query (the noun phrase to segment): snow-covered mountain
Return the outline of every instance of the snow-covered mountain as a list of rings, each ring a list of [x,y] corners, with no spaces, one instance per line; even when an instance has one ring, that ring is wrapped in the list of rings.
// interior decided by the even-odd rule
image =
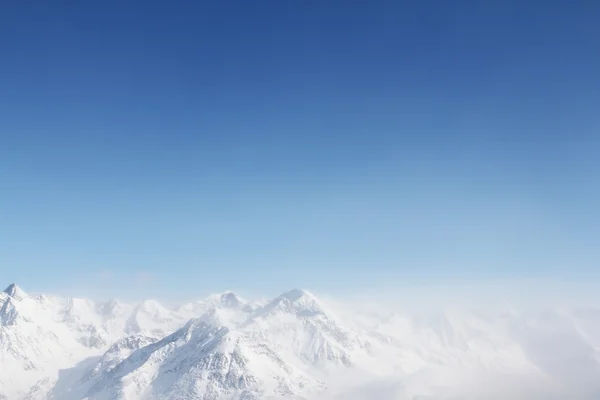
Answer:
[[[265,302],[249,302],[229,291],[171,309],[153,300],[130,304],[114,301],[97,303],[84,299],[50,296],[30,296],[16,285],[10,285],[0,296],[0,399],[56,400],[305,399],[357,398],[360,393],[378,391],[376,397],[383,399],[436,399],[462,396],[461,387],[469,387],[483,399],[485,394],[474,389],[483,382],[502,382],[503,389],[518,380],[542,387],[549,393],[563,393],[575,398],[600,395],[600,311],[592,309],[552,310],[537,313],[521,312],[509,308],[482,313],[471,310],[443,308],[429,313],[385,312],[376,309],[368,313],[326,302],[306,290],[291,290]]]
[[[286,362],[270,345],[268,341],[242,331],[233,331],[224,326],[219,326],[200,319],[193,319],[184,327],[160,341],[134,352],[124,361],[111,370],[93,387],[86,394],[86,399],[111,399],[134,398],[169,399],[213,399],[226,398],[259,399],[267,397],[285,398],[303,393],[307,389],[320,389],[322,384]]]
[[[70,330],[67,324],[63,324],[56,321],[56,316],[46,312],[39,298],[30,297],[12,284],[5,292],[0,307],[0,363],[2,370],[0,377],[0,398],[12,399],[21,397],[37,385],[39,381],[45,380],[49,382],[56,379],[56,375],[59,369],[69,367],[82,358],[93,354],[93,350],[87,347],[78,340],[80,336],[75,332]]]
[[[174,312],[153,301],[146,301],[136,305],[123,303],[114,300],[106,303],[95,303],[86,299],[40,295],[31,297],[13,283],[0,294],[0,364],[3,368],[0,377],[0,399],[4,396],[11,399],[20,398],[33,391],[38,394],[47,390],[58,378],[59,370],[67,369],[88,358],[100,355],[121,338],[131,335],[144,335],[158,340],[182,326],[187,321],[185,317]],[[11,366],[10,373],[4,371],[5,366]]]

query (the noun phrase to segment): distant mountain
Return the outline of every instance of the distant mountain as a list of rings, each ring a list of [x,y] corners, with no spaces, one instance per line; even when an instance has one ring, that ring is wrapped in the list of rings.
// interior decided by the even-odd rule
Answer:
[[[113,301],[98,303],[85,299],[51,296],[30,296],[16,285],[10,285],[0,295],[0,400],[158,400],[201,399],[205,400],[318,399],[346,398],[362,393],[382,399],[423,399],[460,398],[458,388],[486,381],[491,376],[501,380],[517,378],[527,382],[543,382],[540,387],[572,394],[577,390],[592,397],[600,392],[600,311],[594,309],[552,310],[536,313],[518,311],[511,307],[481,312],[444,308],[428,313],[388,313],[376,309],[367,314],[348,307],[333,307],[308,291],[295,289],[261,303],[247,301],[228,291],[171,309],[153,300],[130,304]]]

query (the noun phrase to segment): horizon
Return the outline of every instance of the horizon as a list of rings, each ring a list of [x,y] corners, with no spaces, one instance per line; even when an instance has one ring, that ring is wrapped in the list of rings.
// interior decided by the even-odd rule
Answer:
[[[564,307],[578,309],[592,309],[600,307],[600,300],[597,295],[597,286],[594,281],[583,284],[581,282],[516,280],[511,281],[463,282],[453,284],[443,283],[399,284],[392,290],[365,291],[343,294],[324,291],[317,291],[304,287],[289,287],[265,293],[231,289],[216,290],[177,297],[161,296],[158,292],[146,297],[130,296],[126,291],[116,296],[103,296],[85,289],[73,292],[58,292],[54,291],[44,292],[31,291],[16,283],[10,283],[2,292],[7,293],[13,287],[28,296],[35,297],[45,295],[65,298],[86,299],[98,304],[116,301],[131,304],[138,304],[148,301],[155,301],[171,309],[187,304],[205,300],[211,297],[232,294],[240,299],[250,302],[258,302],[271,301],[292,292],[298,291],[314,297],[331,305],[349,305],[366,310],[380,309],[389,312],[408,311],[417,312],[425,310],[453,309],[484,310],[501,306],[516,307],[519,311],[548,310],[559,310]]]
[[[406,285],[453,285],[472,282],[568,282],[584,287],[600,278],[600,210],[600,120],[595,105],[600,104],[599,4],[549,2],[542,6],[513,1],[496,4],[439,3],[435,8],[423,3],[355,5],[262,2],[258,4],[133,3],[110,0],[99,3],[32,7],[20,2],[2,6],[2,48],[0,112],[0,269],[4,278],[37,292],[89,293],[92,297],[130,296],[144,299],[158,292],[169,298],[187,298],[228,288],[255,293],[273,293],[281,288],[302,287],[333,294],[390,292]]]

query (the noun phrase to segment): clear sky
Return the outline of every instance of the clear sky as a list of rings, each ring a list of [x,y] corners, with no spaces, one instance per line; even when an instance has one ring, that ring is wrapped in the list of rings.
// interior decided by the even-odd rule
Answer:
[[[128,292],[188,297],[228,289],[272,294],[297,286],[340,293],[394,285],[411,280],[432,281],[523,278],[588,280],[600,277],[600,3],[589,1],[182,1],[107,1],[81,2],[16,1],[0,4],[0,276],[6,284],[15,281],[28,290],[112,296]]]

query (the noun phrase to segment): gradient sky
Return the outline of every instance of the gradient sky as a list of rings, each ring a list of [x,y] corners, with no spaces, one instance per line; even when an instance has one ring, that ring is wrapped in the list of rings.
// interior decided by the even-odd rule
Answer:
[[[6,284],[15,281],[28,290],[109,296],[129,294],[189,297],[230,288],[272,294],[297,286],[339,293],[396,285],[413,279],[428,282],[525,278],[583,280],[599,278],[600,262],[600,3],[589,1],[409,1],[405,2],[271,1],[156,1],[138,2],[105,0],[94,2],[17,1],[0,5],[0,276]]]

